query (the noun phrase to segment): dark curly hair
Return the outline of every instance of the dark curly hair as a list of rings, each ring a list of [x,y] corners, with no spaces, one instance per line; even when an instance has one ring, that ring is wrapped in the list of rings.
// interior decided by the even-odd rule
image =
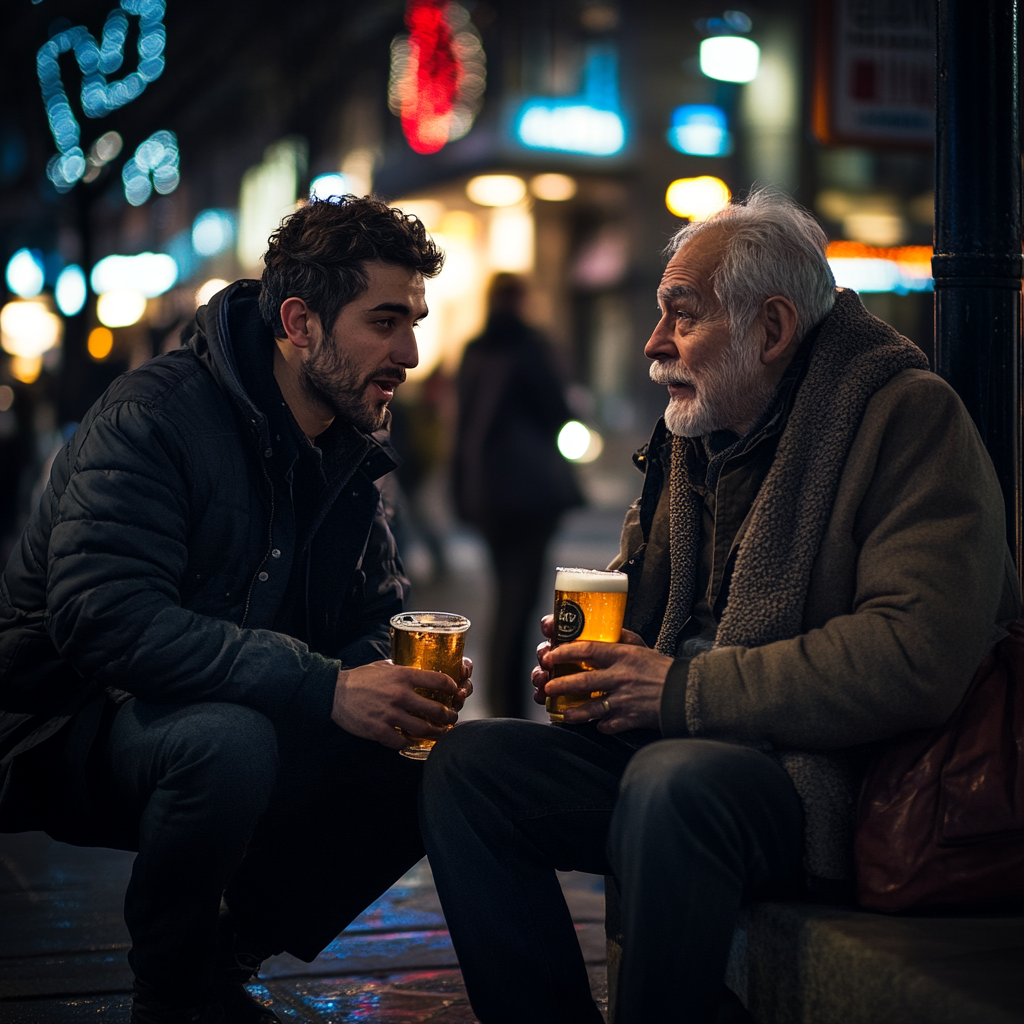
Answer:
[[[262,319],[278,338],[285,336],[279,310],[287,297],[300,296],[320,319],[325,335],[330,333],[342,308],[369,287],[364,263],[375,260],[419,271],[427,279],[439,274],[445,257],[415,216],[407,215],[375,198],[348,195],[327,200],[312,200],[290,215],[269,238],[259,304]]]

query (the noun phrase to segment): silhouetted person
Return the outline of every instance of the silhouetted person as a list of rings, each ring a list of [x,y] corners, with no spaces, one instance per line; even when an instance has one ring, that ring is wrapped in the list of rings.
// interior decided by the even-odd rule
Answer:
[[[527,665],[524,651],[531,612],[537,597],[545,550],[564,511],[583,502],[571,467],[559,453],[556,441],[559,428],[570,416],[550,347],[543,336],[521,318],[526,284],[517,275],[502,273],[493,278],[489,295],[489,315],[484,333],[467,346],[458,376],[459,414],[453,472],[457,511],[462,519],[479,527],[486,539],[497,577],[498,597],[491,639],[488,676],[491,710],[496,716],[525,717]]]

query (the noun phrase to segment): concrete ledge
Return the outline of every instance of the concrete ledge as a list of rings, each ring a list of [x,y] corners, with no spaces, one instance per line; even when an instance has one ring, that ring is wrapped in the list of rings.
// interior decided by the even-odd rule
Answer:
[[[747,1008],[757,1024],[1020,1024],[1024,1019],[1024,915],[1011,913],[973,916],[891,916],[808,902],[777,902],[752,905],[740,913],[725,981]],[[605,887],[609,1008],[614,1008],[622,946],[619,895],[614,878],[607,876]]]
[[[996,915],[966,917],[888,916],[839,907],[799,903],[763,903],[741,911],[726,979],[759,1024],[1019,1024],[1024,1018],[1024,916]]]

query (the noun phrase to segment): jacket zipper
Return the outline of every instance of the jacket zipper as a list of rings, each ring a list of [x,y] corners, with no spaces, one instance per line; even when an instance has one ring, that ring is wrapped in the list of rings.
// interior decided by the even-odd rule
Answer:
[[[253,588],[260,572],[270,556],[273,546],[273,523],[275,512],[274,489],[273,484],[266,470],[265,463],[261,461],[260,465],[264,477],[269,486],[270,500],[270,514],[268,522],[268,547],[263,559],[251,579],[247,594],[245,607],[239,628],[244,628],[250,606]]]

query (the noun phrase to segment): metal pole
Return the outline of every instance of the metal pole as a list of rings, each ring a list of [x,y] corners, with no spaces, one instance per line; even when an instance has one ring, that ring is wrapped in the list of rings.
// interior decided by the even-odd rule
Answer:
[[[1017,0],[937,0],[936,171],[934,254],[936,369],[959,393],[976,424],[992,458],[1004,494],[1010,550],[1014,552],[1019,574],[1022,570],[1020,381],[1022,238],[1021,173],[1018,109]]]

